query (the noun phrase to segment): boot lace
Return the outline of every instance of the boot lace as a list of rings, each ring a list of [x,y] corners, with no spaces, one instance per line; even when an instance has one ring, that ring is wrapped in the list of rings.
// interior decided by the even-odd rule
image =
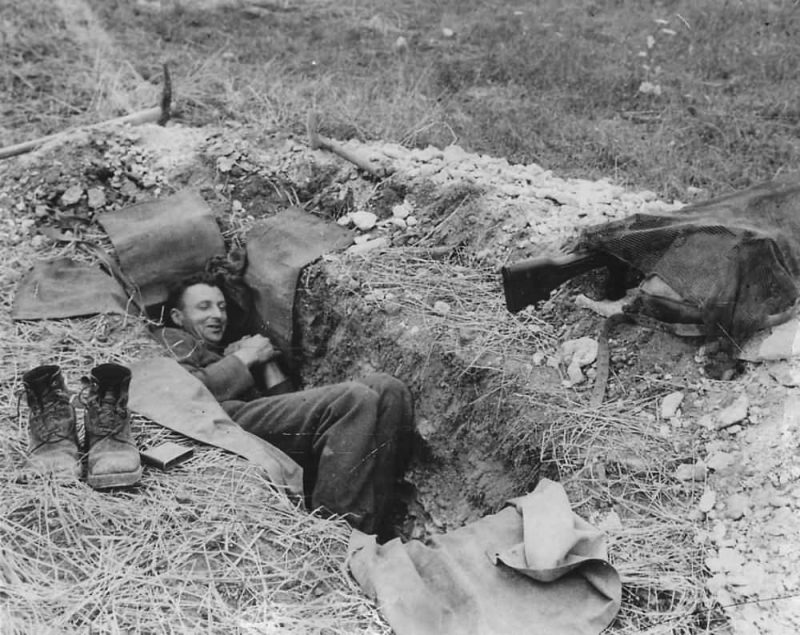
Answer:
[[[120,406],[119,400],[114,398],[113,394],[105,394],[102,399],[98,400],[98,416],[94,428],[96,433],[105,436],[113,435],[119,432],[124,426],[127,415],[126,409]]]
[[[119,399],[115,399],[113,393],[109,391],[94,398],[91,393],[92,382],[84,377],[84,386],[77,398],[84,408],[93,413],[92,420],[91,434],[104,438],[118,433],[123,429],[127,418],[127,410]]]
[[[73,412],[68,393],[62,390],[54,389],[51,395],[44,399],[41,408],[31,413],[31,423],[35,428],[36,433],[43,444],[55,443],[61,440],[72,440],[72,425]]]

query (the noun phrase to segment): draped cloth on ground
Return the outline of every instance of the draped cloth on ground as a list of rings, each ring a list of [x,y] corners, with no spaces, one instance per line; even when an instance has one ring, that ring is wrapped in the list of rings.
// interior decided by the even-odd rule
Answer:
[[[280,349],[287,351],[291,349],[293,337],[293,308],[298,279],[303,268],[324,254],[345,248],[353,241],[352,233],[337,225],[298,208],[290,208],[256,224],[246,235],[247,265],[244,277],[245,284],[252,290],[254,307],[258,320],[256,330],[267,334]]]
[[[49,318],[66,318],[84,316],[100,313],[126,313],[127,297],[123,288],[115,279],[101,271],[99,267],[87,266],[65,257],[47,261],[38,261],[19,283],[13,302],[11,317],[16,320],[31,320]]]
[[[136,204],[118,211],[101,214],[98,219],[113,244],[119,263],[120,274],[145,307],[154,307],[166,300],[169,286],[190,275],[207,270],[213,261],[226,255],[224,242],[211,210],[196,191],[185,190],[171,196]],[[238,326],[244,335],[259,332],[266,335],[284,352],[292,351],[294,322],[293,311],[298,279],[303,268],[324,254],[345,248],[353,241],[352,233],[333,223],[298,208],[289,208],[256,224],[246,235],[247,264],[236,285],[224,284],[227,295],[233,293],[231,309],[238,308],[243,315],[230,315],[230,326]],[[19,284],[12,314],[13,319],[36,319],[81,316],[109,312],[125,312],[127,293],[119,283],[99,270],[63,258],[47,263],[38,263]]]
[[[128,404],[130,409],[165,427],[195,440],[227,450],[245,458],[265,469],[274,484],[286,489],[287,493],[299,496],[303,495],[302,468],[278,448],[243,429],[231,420],[207,388],[173,359],[165,358],[152,358],[131,364],[132,375]]]
[[[404,544],[397,539],[379,546],[373,536],[352,532],[349,564],[351,572],[367,594],[376,599],[380,610],[398,635],[506,635],[520,633],[547,635],[598,633],[610,624],[619,609],[621,598],[621,584],[618,574],[608,562],[603,534],[571,511],[567,497],[561,485],[544,479],[531,494],[510,501],[509,507],[452,532],[433,538],[430,545],[415,540]]]
[[[709,334],[721,335],[740,345],[758,330],[790,318],[793,307],[800,297],[800,184],[793,182],[770,181],[733,194],[698,203],[670,213],[660,214],[637,214],[621,220],[585,228],[577,242],[576,251],[586,253],[602,253],[612,256],[643,275],[646,283],[655,283],[660,292],[640,294],[642,307],[635,307],[641,312],[668,322],[678,321],[671,316],[674,312],[699,314]]]
[[[187,276],[203,270],[208,258],[225,254],[224,242],[211,210],[200,195],[192,190],[185,190],[170,196],[136,204],[118,211],[99,215],[98,220],[110,238],[123,271],[139,289],[145,305],[150,306],[163,302],[167,297],[169,285]]]

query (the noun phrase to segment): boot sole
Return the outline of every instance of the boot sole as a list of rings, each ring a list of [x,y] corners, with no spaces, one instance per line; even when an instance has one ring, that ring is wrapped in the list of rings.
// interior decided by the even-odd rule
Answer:
[[[94,489],[102,489],[131,486],[135,484],[140,480],[142,473],[142,469],[140,466],[138,469],[130,472],[124,472],[100,475],[87,475],[87,483]]]
[[[76,463],[74,467],[64,467],[56,469],[46,466],[27,463],[24,467],[24,470],[27,474],[41,478],[51,478],[58,481],[79,481],[82,474],[82,467],[80,463]]]

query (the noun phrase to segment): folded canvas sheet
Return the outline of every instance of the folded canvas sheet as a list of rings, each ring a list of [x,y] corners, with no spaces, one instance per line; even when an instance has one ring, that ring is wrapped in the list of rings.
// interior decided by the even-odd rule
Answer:
[[[170,196],[130,206],[121,210],[100,215],[98,219],[110,238],[123,271],[139,287],[145,306],[152,306],[166,300],[169,285],[187,276],[204,270],[205,264],[210,257],[225,254],[224,242],[211,210],[199,194],[191,190],[186,190]]]
[[[303,492],[302,468],[278,448],[243,429],[231,420],[213,396],[202,383],[172,359],[161,357],[136,362],[131,367],[132,374],[128,404],[130,409],[165,427],[198,441],[230,451],[249,460],[265,469],[273,483],[286,489],[288,493],[302,498]]]
[[[379,608],[397,635],[507,635],[521,633],[550,635],[598,633],[608,626],[618,611],[621,600],[621,584],[618,574],[608,562],[603,535],[571,511],[567,497],[561,485],[545,479],[527,496],[510,501],[511,505],[500,512],[433,539],[429,546],[417,540],[402,544],[398,538],[384,545],[377,545],[374,537],[355,531],[351,539],[350,570],[366,593],[377,600]]]
[[[105,273],[98,267],[87,266],[67,258],[61,258],[53,260],[37,262],[33,267],[22,279],[17,288],[10,317],[16,320],[54,319],[84,316],[102,313],[126,313],[127,297],[121,285],[113,278]]]
[[[258,223],[246,235],[247,264],[244,281],[253,291],[254,303],[259,319],[258,330],[266,333],[282,350],[290,350],[293,336],[293,312],[295,295],[299,276],[303,268],[324,254],[345,248],[352,242],[352,233],[338,226],[298,208],[290,208]]]

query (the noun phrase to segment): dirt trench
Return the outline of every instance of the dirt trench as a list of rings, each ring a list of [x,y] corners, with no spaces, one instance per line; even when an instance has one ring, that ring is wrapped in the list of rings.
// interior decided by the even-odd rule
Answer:
[[[540,477],[542,424],[522,394],[526,381],[499,368],[480,367],[464,348],[452,344],[461,338],[458,327],[443,320],[433,327],[399,309],[383,307],[364,299],[364,291],[376,277],[368,261],[356,268],[345,260],[335,260],[313,266],[306,272],[297,306],[305,378],[314,384],[341,381],[374,372],[387,372],[405,381],[414,396],[419,439],[409,477],[418,491],[433,532],[455,528],[503,506],[507,499],[530,491]],[[424,271],[429,262],[417,262],[418,271]]]

